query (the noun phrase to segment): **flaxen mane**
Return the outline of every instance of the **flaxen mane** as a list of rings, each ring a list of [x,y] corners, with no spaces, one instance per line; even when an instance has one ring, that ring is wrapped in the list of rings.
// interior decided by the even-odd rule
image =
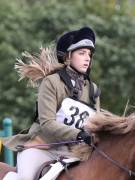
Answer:
[[[16,69],[20,77],[20,79],[18,80],[27,79],[28,81],[28,85],[32,86],[36,86],[38,83],[38,81],[42,79],[48,75],[54,73],[54,71],[63,67],[65,65],[58,62],[54,48],[55,47],[49,47],[47,48],[41,48],[39,54],[33,55],[28,52],[23,52],[22,55],[22,59],[17,59],[17,61],[15,65],[15,69]]]

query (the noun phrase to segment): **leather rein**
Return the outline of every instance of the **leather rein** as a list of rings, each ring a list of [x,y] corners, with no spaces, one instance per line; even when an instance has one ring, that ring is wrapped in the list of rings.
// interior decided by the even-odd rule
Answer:
[[[135,176],[135,171],[133,171],[127,167],[123,165],[121,165],[119,161],[113,159],[107,154],[94,144],[93,136],[90,133],[91,138],[91,142],[89,146],[91,146],[96,152],[109,161],[117,167],[123,170],[129,174],[129,176]],[[61,145],[70,144],[80,143],[84,141],[82,140],[76,140],[74,141],[65,141],[56,143],[44,144],[29,146],[19,145],[15,148],[19,151],[21,151],[25,149],[32,148],[38,148],[42,149],[43,147],[43,149],[47,146]],[[67,173],[67,169],[66,167],[66,171]],[[68,179],[70,179],[69,177]]]
[[[94,144],[93,136],[91,135],[90,134],[91,138],[91,142],[90,146],[99,154],[106,159],[119,168],[123,170],[129,174],[129,176],[135,176],[135,171],[133,171],[127,167],[123,165],[121,165],[119,161],[113,159],[107,154]]]

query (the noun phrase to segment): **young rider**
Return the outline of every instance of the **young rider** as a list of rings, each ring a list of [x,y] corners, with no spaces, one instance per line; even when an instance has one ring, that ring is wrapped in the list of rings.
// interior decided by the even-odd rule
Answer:
[[[13,150],[16,150],[17,145],[23,145],[28,146],[53,143],[66,141],[70,141],[80,139],[84,140],[85,143],[89,144],[90,140],[89,134],[83,130],[84,123],[93,116],[95,112],[94,108],[98,107],[99,97],[99,92],[97,86],[90,81],[89,75],[92,65],[92,58],[95,48],[95,35],[92,29],[88,27],[84,27],[80,29],[68,32],[61,36],[58,40],[56,46],[56,51],[58,62],[64,66],[54,73],[50,75],[48,75],[43,79],[39,88],[38,97],[38,117],[36,121],[32,125],[28,132],[23,134],[18,134],[9,139],[5,143],[5,145]],[[4,179],[4,180],[8,180],[12,179],[17,180],[33,180],[36,172],[41,165],[46,161],[57,159],[61,156],[70,157],[74,157],[70,150],[70,144],[66,145],[61,145],[49,146],[44,149],[36,148],[36,147],[25,149],[17,153],[17,173],[8,173]]]

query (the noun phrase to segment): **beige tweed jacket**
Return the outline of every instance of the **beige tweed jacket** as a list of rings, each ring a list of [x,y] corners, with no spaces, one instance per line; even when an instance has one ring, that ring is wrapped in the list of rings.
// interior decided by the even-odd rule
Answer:
[[[8,138],[4,139],[4,145],[13,150],[16,151],[16,146],[19,145],[30,145],[43,143],[60,142],[58,141],[75,140],[77,136],[77,135],[80,131],[79,129],[75,129],[71,127],[56,121],[56,113],[60,107],[61,104],[64,98],[69,96],[71,94],[70,93],[67,87],[61,79],[57,73],[50,75],[43,79],[39,88],[38,97],[38,104],[39,122],[41,123],[36,123],[34,122],[28,130]],[[89,84],[88,80],[85,80],[85,84],[84,85],[82,94],[81,99],[82,100],[87,103],[90,103],[89,92]]]

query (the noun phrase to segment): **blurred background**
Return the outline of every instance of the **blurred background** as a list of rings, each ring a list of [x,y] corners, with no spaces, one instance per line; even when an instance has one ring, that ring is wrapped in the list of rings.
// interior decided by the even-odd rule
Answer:
[[[24,81],[18,82],[19,77],[18,76],[14,69],[16,58],[21,58],[21,54],[24,50],[31,52],[38,52],[40,47],[44,47],[50,43],[55,41],[57,37],[66,31],[79,28],[85,25],[90,26],[96,31],[96,51],[94,57],[93,68],[91,74],[93,79],[101,89],[102,93],[101,100],[101,107],[119,115],[123,114],[127,102],[129,99],[129,108],[133,109],[135,105],[135,0],[55,0],[11,0],[13,1],[5,0],[0,0],[0,127],[2,127],[2,120],[6,117],[10,117],[13,121],[13,133],[15,134],[19,131],[30,126],[33,120],[37,95],[37,90],[26,86],[28,82]]]

